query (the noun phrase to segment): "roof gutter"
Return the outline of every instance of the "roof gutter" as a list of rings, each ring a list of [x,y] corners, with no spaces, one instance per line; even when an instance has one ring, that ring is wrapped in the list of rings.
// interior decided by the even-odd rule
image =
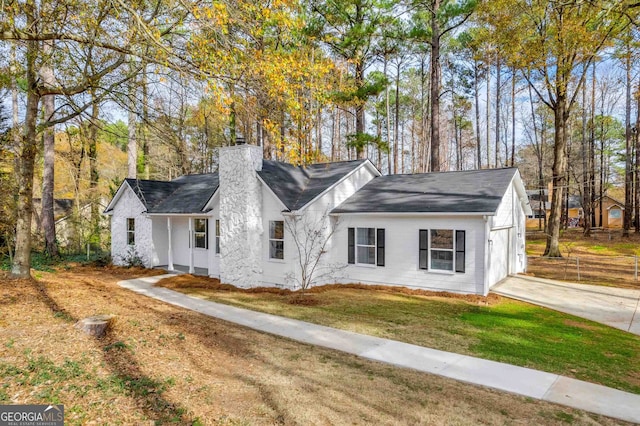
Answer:
[[[458,216],[456,217],[465,216],[495,216],[496,212],[330,212],[329,215],[331,216],[352,215],[375,216]]]

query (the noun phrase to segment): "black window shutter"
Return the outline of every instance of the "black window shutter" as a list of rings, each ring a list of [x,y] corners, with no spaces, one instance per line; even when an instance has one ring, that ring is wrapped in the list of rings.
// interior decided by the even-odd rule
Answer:
[[[455,257],[456,272],[463,273],[465,272],[465,231],[460,231],[456,231],[456,248],[455,253],[456,259]]]
[[[209,218],[205,219],[206,228],[205,231],[205,249],[209,249]]]
[[[355,264],[355,229],[353,228],[348,228],[348,263],[351,264]]]
[[[428,230],[419,230],[419,269],[428,269]]]
[[[385,229],[377,229],[377,236],[376,240],[377,250],[377,266],[385,266]]]

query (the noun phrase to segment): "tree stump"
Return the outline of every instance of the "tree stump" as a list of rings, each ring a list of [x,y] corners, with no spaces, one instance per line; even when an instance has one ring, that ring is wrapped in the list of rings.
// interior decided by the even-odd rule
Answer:
[[[75,327],[90,335],[94,337],[99,338],[103,337],[107,332],[114,316],[112,315],[97,315],[88,317],[78,321],[75,325]]]

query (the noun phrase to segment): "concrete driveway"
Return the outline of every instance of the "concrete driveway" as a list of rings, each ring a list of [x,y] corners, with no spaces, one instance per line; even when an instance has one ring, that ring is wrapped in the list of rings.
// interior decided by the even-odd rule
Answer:
[[[527,302],[584,318],[611,326],[640,336],[640,289],[635,290],[601,286],[577,284],[519,275],[520,276],[510,276],[492,288],[492,292],[507,297]]]

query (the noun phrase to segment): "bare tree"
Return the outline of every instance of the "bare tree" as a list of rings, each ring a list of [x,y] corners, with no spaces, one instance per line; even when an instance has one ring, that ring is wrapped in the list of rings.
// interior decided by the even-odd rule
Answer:
[[[304,291],[318,282],[330,279],[336,279],[341,271],[346,268],[347,264],[335,263],[327,263],[322,261],[326,253],[327,246],[339,227],[339,219],[330,219],[327,210],[323,214],[316,216],[309,214],[303,216],[294,214],[286,217],[285,224],[287,230],[291,235],[297,255],[296,262],[297,270],[288,272],[285,279],[295,287]]]

